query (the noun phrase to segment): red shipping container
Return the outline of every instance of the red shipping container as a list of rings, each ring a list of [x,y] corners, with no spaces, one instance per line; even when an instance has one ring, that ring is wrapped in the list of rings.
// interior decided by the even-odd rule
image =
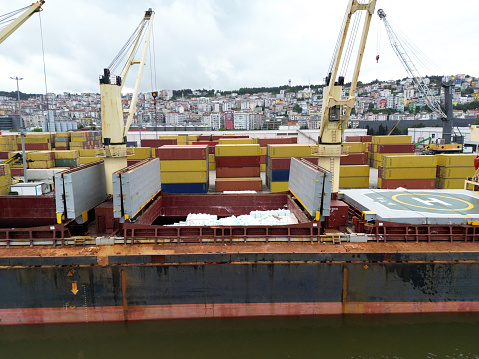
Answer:
[[[166,145],[177,145],[177,139],[142,139],[141,142],[141,147],[154,147],[154,148]]]
[[[131,166],[139,162],[144,161],[140,159],[141,160],[127,160],[127,166]]]
[[[204,159],[208,159],[208,146],[192,146],[164,146],[156,148],[156,157],[164,160],[185,160]]]
[[[362,136],[346,136],[345,142],[362,142],[361,140]]]
[[[360,153],[350,153],[346,156],[341,156],[340,161],[340,165],[366,165],[368,160],[368,154],[367,152],[364,152]]]
[[[271,170],[288,170],[290,169],[291,157],[286,157],[288,158],[270,158],[270,166],[269,166]],[[318,158],[316,157],[304,157],[300,159],[304,159],[310,162],[314,164],[318,164]]]
[[[9,151],[0,151],[0,159],[8,159],[8,155]]]
[[[279,137],[277,138],[258,138],[258,143],[261,147],[265,147],[269,144],[288,144],[297,143],[297,137]]]
[[[388,180],[382,179],[381,184],[381,189],[395,189],[399,187],[410,189],[435,189],[435,179],[398,179]]]
[[[257,166],[259,169],[260,163],[260,156],[232,156],[228,157],[215,157],[216,169],[220,167],[250,167]]]
[[[262,191],[262,182],[261,178],[232,178],[228,179],[216,179],[215,184],[215,192],[232,191],[238,191],[249,190]]]
[[[30,150],[51,150],[51,144],[49,143],[38,143],[30,144],[26,143],[25,146],[25,150],[29,151]],[[21,144],[17,144],[17,150],[22,150],[22,146]]]
[[[372,142],[372,136],[368,135],[364,136],[361,136],[361,141],[359,142]]]
[[[210,141],[211,139],[211,135],[199,135],[198,138],[199,141]]]
[[[253,177],[260,177],[260,167],[220,167],[216,169],[216,178],[232,178]]]
[[[215,154],[215,146],[219,143],[215,141],[196,141],[191,144],[193,145],[208,145],[208,150],[209,154]]]
[[[249,136],[247,135],[239,136],[241,135],[234,136],[236,135],[213,135],[212,138],[213,141],[216,141],[220,139],[226,139],[243,138],[249,138]]]
[[[260,164],[266,164],[266,155],[261,155],[260,158]]]
[[[383,166],[378,166],[378,178],[382,178]]]
[[[414,153],[415,148],[415,144],[384,144],[380,145],[377,145],[377,153]]]
[[[11,175],[14,176],[24,176],[24,172],[23,168],[13,168],[12,166],[11,171]]]

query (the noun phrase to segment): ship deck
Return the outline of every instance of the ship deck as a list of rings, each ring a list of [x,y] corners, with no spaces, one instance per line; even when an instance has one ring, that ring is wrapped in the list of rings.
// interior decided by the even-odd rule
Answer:
[[[339,244],[323,243],[244,243],[226,244],[217,243],[205,244],[194,243],[182,244],[166,244],[154,245],[150,244],[134,245],[86,246],[66,246],[54,248],[50,246],[20,247],[13,247],[0,249],[0,258],[11,257],[53,257],[76,256],[97,256],[99,264],[107,264],[106,259],[110,256],[151,255],[196,254],[234,254],[257,253],[286,253],[291,254],[310,253],[350,253],[458,253],[479,252],[479,242],[391,242],[387,243],[375,242],[368,242],[364,243],[343,243]],[[101,258],[105,258],[104,263]]]

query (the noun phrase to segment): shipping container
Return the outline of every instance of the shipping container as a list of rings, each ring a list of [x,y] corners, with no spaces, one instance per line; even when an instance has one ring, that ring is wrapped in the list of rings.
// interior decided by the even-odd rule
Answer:
[[[339,180],[339,188],[369,188],[369,176],[365,177],[340,177]]]
[[[341,156],[340,160],[340,164],[343,165],[367,165],[368,163],[368,155],[367,151],[362,153],[350,153],[345,156]]]
[[[156,149],[156,157],[162,160],[184,160],[207,159],[208,157],[208,147],[203,145],[193,146],[181,146],[163,146]]]
[[[162,192],[168,193],[181,194],[206,194],[208,191],[208,183],[162,183],[161,188]]]
[[[260,177],[260,167],[256,166],[254,167],[218,167],[216,170],[216,178],[231,178],[252,177]]]
[[[279,144],[277,145],[268,145],[267,153],[268,157],[274,158],[283,157],[307,157],[311,156],[312,152],[312,147],[318,148],[314,145],[292,144]]]
[[[475,172],[475,168],[473,166],[469,167],[446,167],[438,166],[439,168],[439,172],[438,176],[440,177],[453,179],[454,178],[460,178],[465,179],[465,178],[474,176]]]
[[[160,160],[160,169],[163,176],[163,172],[189,172],[208,171],[208,162],[205,160]]]
[[[414,169],[403,167],[395,168],[387,167],[383,167],[382,174],[381,178],[386,179],[436,179],[436,167],[422,167],[424,168],[415,167]]]
[[[395,189],[400,187],[408,189],[435,189],[435,179],[387,179],[389,180],[378,178],[378,188],[385,189]]]
[[[270,184],[270,188],[272,193],[289,191],[288,184],[290,183],[287,181],[283,181],[285,182],[271,182]]]
[[[241,145],[217,145],[215,148],[215,156],[218,157],[244,156],[260,156],[261,152],[260,151],[260,146],[257,144],[243,144]]]
[[[216,168],[223,167],[247,167],[260,166],[260,156],[230,156],[228,157],[215,157]]]
[[[402,155],[398,156],[388,156],[384,157],[383,162],[383,167],[403,167],[410,168],[433,167],[435,168],[437,164],[436,156],[417,155]]]
[[[404,135],[395,135],[397,136],[391,135],[393,136],[373,136],[372,139],[372,143],[375,144],[411,144],[412,142],[412,136]]]
[[[342,166],[341,164],[340,169],[340,178],[343,177],[369,177],[370,167],[367,165],[354,165]]]
[[[161,183],[206,183],[208,180],[208,173],[204,171],[194,172],[181,172],[161,172]]]
[[[413,144],[377,144],[379,145],[374,145],[375,149],[375,152],[380,153],[414,153],[415,149],[415,145]]]
[[[474,159],[476,156],[476,154],[436,154],[437,160],[437,166],[452,167],[450,166],[457,167],[463,167],[474,166]]]
[[[166,145],[177,145],[177,139],[175,138],[170,138],[166,139],[142,139],[141,142],[141,147],[154,147],[154,148]]]

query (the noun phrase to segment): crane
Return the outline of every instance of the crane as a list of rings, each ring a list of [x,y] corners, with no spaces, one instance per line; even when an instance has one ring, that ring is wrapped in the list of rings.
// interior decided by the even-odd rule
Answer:
[[[411,59],[403,43],[394,30],[387,18],[386,13],[381,8],[377,12],[379,17],[383,22],[387,32],[389,40],[394,51],[400,60],[403,66],[411,77],[419,90],[423,95],[427,106],[433,111],[439,114],[443,122],[443,140],[445,145],[435,148],[440,145],[431,144],[428,151],[435,152],[446,152],[450,151],[457,152],[459,149],[462,153],[462,145],[458,148],[457,144],[451,144],[451,140],[453,121],[453,105],[452,107],[453,84],[447,78],[443,78],[442,85],[445,96],[445,105],[443,108],[433,95]],[[401,120],[400,119],[393,129],[398,125]]]
[[[323,98],[321,118],[320,133],[318,139],[318,165],[332,172],[333,176],[332,192],[338,192],[339,186],[339,176],[342,136],[346,127],[350,114],[355,102],[355,92],[360,69],[372,16],[375,10],[376,0],[370,0],[365,3],[361,3],[357,0],[350,0],[348,4],[345,16],[328,74],[326,78],[326,82],[323,92]],[[356,15],[353,25],[349,43],[346,49],[346,55],[343,60],[343,53],[352,17],[358,11],[364,11],[366,15],[363,26],[362,35],[360,41],[354,70],[348,97],[343,99],[342,88],[344,84],[344,76],[338,76],[340,64],[340,62],[346,70],[353,47],[352,43],[355,39],[357,29],[359,25],[360,17]],[[343,105],[345,107],[343,116]]]
[[[5,40],[36,12],[41,11],[41,7],[45,2],[44,0],[40,0],[32,4],[28,7],[24,8],[18,10],[1,16],[0,19],[0,24],[4,22],[8,22],[10,18],[16,15],[20,12],[23,11],[17,18],[12,21],[6,26],[0,30],[0,44]]]
[[[104,73],[100,78],[101,110],[102,128],[102,140],[103,146],[98,155],[104,157],[105,167],[106,188],[108,194],[113,194],[112,181],[112,174],[117,171],[127,166],[126,138],[136,110],[139,88],[146,60],[148,47],[153,24],[154,12],[149,8],[145,13],[137,28],[119,53],[112,62],[109,67],[104,69]],[[121,91],[125,83],[130,67],[135,64],[139,64],[139,67],[129,108],[124,110],[122,103]],[[120,76],[115,76],[111,74],[111,69],[116,68],[126,55],[127,59]],[[140,59],[134,59],[141,42],[143,38],[143,47]],[[125,124],[124,114],[128,116]]]

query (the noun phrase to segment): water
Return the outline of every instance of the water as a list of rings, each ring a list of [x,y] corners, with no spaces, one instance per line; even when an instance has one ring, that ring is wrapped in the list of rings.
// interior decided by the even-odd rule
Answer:
[[[33,359],[78,358],[82,359],[133,358],[209,358],[247,359],[262,358],[323,358],[360,359],[364,358],[385,359],[420,358],[431,359],[448,358],[479,359],[479,314],[436,314],[428,315],[302,317],[286,318],[259,318],[180,320],[120,323],[109,323],[0,327],[0,358],[26,358]]]

